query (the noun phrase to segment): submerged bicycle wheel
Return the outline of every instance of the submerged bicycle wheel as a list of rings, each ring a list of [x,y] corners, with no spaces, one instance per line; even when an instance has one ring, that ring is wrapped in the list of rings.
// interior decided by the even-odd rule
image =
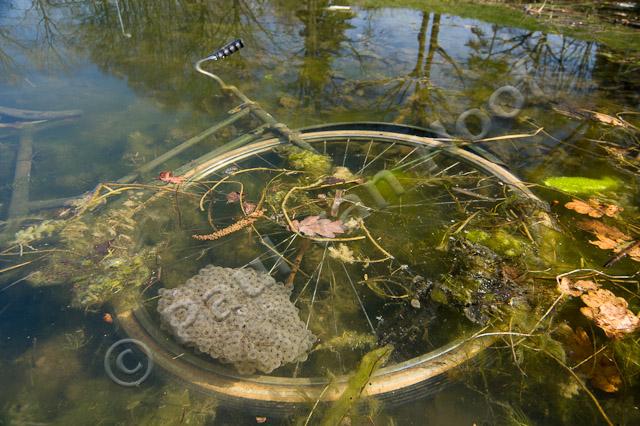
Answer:
[[[118,309],[119,322],[128,335],[145,343],[153,352],[156,365],[198,389],[232,401],[285,408],[321,399],[329,401],[337,399],[364,353],[390,343],[395,349],[387,366],[377,371],[363,390],[363,395],[403,401],[423,394],[448,371],[470,360],[494,342],[493,336],[478,333],[501,303],[509,303],[513,291],[498,276],[503,259],[473,243],[511,222],[514,208],[541,209],[543,204],[510,172],[475,154],[428,138],[385,131],[334,130],[303,133],[301,137],[318,151],[317,155],[284,145],[277,138],[261,141],[202,161],[184,170],[183,192],[176,192],[173,208],[163,217],[151,214],[141,226],[152,244],[162,244],[160,281],[140,294],[133,310],[130,300]],[[170,289],[177,289],[208,265],[236,271],[251,268],[272,276],[279,286],[286,286],[298,311],[295,319],[314,335],[313,345],[302,357],[266,373],[247,374],[235,362],[214,359],[195,344],[173,334],[157,308]],[[221,322],[241,312],[241,305],[222,309]],[[338,376],[328,389],[327,372]]]

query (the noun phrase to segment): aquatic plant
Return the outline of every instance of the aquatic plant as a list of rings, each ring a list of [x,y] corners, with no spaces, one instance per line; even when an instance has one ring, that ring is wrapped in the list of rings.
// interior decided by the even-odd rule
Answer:
[[[57,236],[59,249],[49,254],[44,265],[31,274],[29,280],[35,285],[46,285],[62,283],[72,284],[73,305],[87,309],[96,307],[127,291],[133,291],[148,282],[151,275],[150,263],[155,257],[155,248],[142,247],[136,239],[136,228],[137,222],[133,217],[140,202],[141,193],[130,193],[128,197],[120,201],[119,206],[99,211],[85,212],[60,223]],[[86,204],[78,209],[87,208]]]
[[[352,330],[346,330],[340,335],[332,338],[325,342],[319,344],[312,350],[314,351],[327,350],[337,352],[347,350],[367,349],[375,345],[378,339],[371,334],[360,333]]]
[[[348,416],[360,400],[362,392],[369,382],[372,375],[387,362],[393,351],[391,344],[383,347],[372,350],[363,357],[354,373],[350,377],[346,387],[338,400],[329,407],[320,423],[323,426],[333,426],[341,424],[344,418]]]
[[[15,234],[15,238],[12,242],[12,244],[16,244],[22,246],[27,246],[44,238],[50,236],[55,233],[65,222],[58,220],[44,220],[39,223],[20,230]]]
[[[517,269],[506,263],[504,259],[484,245],[471,243],[466,240],[455,240],[453,246],[453,264],[450,272],[442,276],[440,281],[436,282],[431,293],[431,299],[445,304],[453,304],[460,307],[468,319],[479,324],[486,324],[493,315],[503,307],[511,303],[512,299],[522,296],[525,290],[516,280],[518,275]]]
[[[66,341],[64,347],[70,350],[78,350],[83,347],[87,345],[92,338],[86,336],[85,330],[81,328],[72,332],[66,333],[64,335]]]
[[[617,188],[620,184],[619,181],[611,177],[593,178],[570,176],[562,176],[558,177],[550,177],[544,180],[545,185],[570,194],[581,194],[590,195],[612,190]]]
[[[292,146],[286,148],[285,151],[288,161],[292,168],[308,173],[309,177],[312,179],[316,179],[321,176],[329,174],[332,166],[332,160],[326,155],[316,153],[296,147]]]
[[[516,257],[521,255],[528,249],[528,244],[521,238],[513,235],[503,229],[499,229],[491,234],[480,229],[474,229],[466,232],[465,237],[470,241],[475,243],[484,245],[500,255],[508,257]]]

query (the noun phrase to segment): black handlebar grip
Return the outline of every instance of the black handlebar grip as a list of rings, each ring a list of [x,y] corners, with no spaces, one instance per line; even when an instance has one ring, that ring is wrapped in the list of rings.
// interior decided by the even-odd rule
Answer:
[[[219,60],[223,59],[239,50],[244,47],[244,43],[241,39],[237,39],[227,44],[210,55],[209,54],[208,59]]]

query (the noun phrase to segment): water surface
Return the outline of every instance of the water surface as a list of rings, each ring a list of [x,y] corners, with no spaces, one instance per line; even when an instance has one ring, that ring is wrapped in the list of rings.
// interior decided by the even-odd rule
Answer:
[[[100,182],[115,180],[222,119],[233,105],[213,82],[194,72],[192,63],[228,41],[241,36],[247,48],[215,66],[215,71],[293,129],[336,122],[388,122],[427,128],[441,136],[466,137],[458,117],[476,108],[487,115],[484,132],[477,114],[466,122],[467,132],[487,138],[527,133],[535,136],[478,143],[482,154],[512,170],[549,204],[567,232],[578,236],[572,241],[583,265],[602,265],[610,255],[593,247],[573,225],[577,218],[562,207],[567,196],[543,189],[543,179],[552,176],[614,177],[622,185],[608,200],[626,206],[626,217],[633,221],[638,198],[638,132],[604,123],[580,111],[594,111],[612,115],[639,110],[638,64],[613,60],[625,54],[600,44],[554,33],[501,26],[499,15],[491,22],[408,8],[328,10],[329,1],[254,1],[180,2],[160,0],[120,1],[118,10],[114,1],[86,2],[11,0],[0,3],[0,106],[36,110],[83,110],[81,117],[34,134],[30,196],[32,201],[74,196],[94,188]],[[118,336],[116,329],[102,320],[102,312],[86,313],[69,307],[66,287],[34,288],[23,282],[0,292],[0,424],[132,424],[153,421],[156,409],[185,413],[190,403],[181,385],[157,374],[138,388],[122,389],[107,379],[101,365],[105,350]],[[384,408],[371,424],[495,424],[518,420],[541,424],[583,423],[598,425],[601,419],[585,394],[545,404],[520,398],[514,389],[529,379],[528,396],[537,385],[542,393],[550,377],[525,377],[511,364],[487,379],[475,371],[468,383],[457,382],[431,396]],[[0,212],[6,213],[10,200],[19,130],[0,129]],[[615,395],[595,392],[613,419],[621,424],[638,423],[638,387],[630,384]],[[207,417],[210,424],[255,424],[260,413],[206,400],[188,415]],[[522,94],[522,110],[510,117],[489,116],[491,94],[508,85]],[[221,145],[249,128],[239,127],[210,139],[182,162]],[[611,274],[630,275],[638,268],[627,258],[612,268]],[[637,313],[639,304],[637,283],[627,290],[632,309]],[[287,424],[288,420],[264,413],[270,423]],[[623,162],[612,157],[610,147],[620,148]],[[638,116],[626,115],[631,123]]]

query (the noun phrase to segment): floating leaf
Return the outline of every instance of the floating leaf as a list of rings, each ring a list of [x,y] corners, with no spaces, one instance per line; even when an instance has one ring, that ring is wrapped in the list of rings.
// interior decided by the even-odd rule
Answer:
[[[226,196],[227,204],[234,203],[238,202],[240,199],[240,193],[236,191],[233,191],[225,195]]]
[[[624,209],[613,204],[604,204],[595,199],[591,198],[586,202],[575,199],[565,204],[566,208],[581,214],[585,214],[591,217],[598,218],[603,216],[614,217],[621,211]]]
[[[640,261],[640,245],[632,243],[633,238],[620,231],[617,227],[607,225],[599,221],[593,220],[584,220],[578,223],[579,228],[589,232],[596,236],[597,240],[589,240],[590,243],[604,250],[612,250],[616,253],[624,251],[632,259],[636,261]],[[629,247],[630,243],[633,246]]]
[[[184,177],[182,176],[174,176],[172,172],[170,171],[161,171],[158,176],[158,180],[162,181],[163,182],[175,184],[180,184],[184,182]]]
[[[599,327],[604,330],[607,336],[611,338],[620,338],[640,328],[640,318],[628,309],[628,304],[626,300],[620,297],[615,296],[611,291],[603,289],[597,289],[582,295],[581,299],[588,306],[581,308],[581,313],[593,321]]]
[[[619,184],[618,181],[610,177],[606,177],[599,179],[580,177],[560,176],[562,177],[550,177],[544,180],[544,185],[572,194],[592,194],[617,188]]]
[[[562,341],[566,349],[566,354],[571,361],[578,365],[577,371],[588,378],[592,386],[605,392],[611,393],[618,391],[623,382],[619,371],[614,361],[609,349],[596,351],[586,331],[580,327],[573,330],[566,324],[561,324],[558,330]]]
[[[580,111],[586,113],[589,117],[593,119],[609,125],[623,127],[627,127],[626,123],[619,119],[610,115],[594,111],[586,110],[584,109]]]
[[[312,237],[318,236],[328,238],[335,238],[336,234],[340,234],[345,232],[344,226],[341,220],[332,221],[328,219],[322,219],[318,216],[309,216],[301,221],[293,220],[292,223],[293,227],[292,231],[298,232],[307,236]]]
[[[565,295],[576,297],[580,296],[584,293],[591,290],[595,290],[599,288],[597,284],[592,281],[588,280],[581,280],[574,282],[567,277],[563,277],[557,287],[559,292]]]

